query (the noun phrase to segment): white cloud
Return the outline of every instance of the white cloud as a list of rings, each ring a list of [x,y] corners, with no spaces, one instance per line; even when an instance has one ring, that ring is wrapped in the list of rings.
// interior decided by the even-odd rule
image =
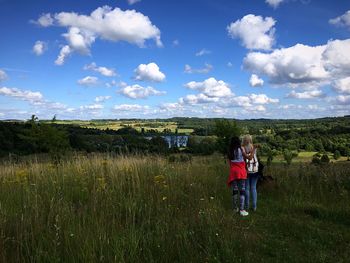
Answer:
[[[32,22],[43,27],[48,27],[53,25],[54,23],[54,19],[52,17],[50,13],[45,13],[47,14],[42,14],[37,21],[30,21]]]
[[[100,110],[104,108],[104,106],[100,104],[93,104],[89,105],[85,105],[78,107],[82,110]]]
[[[115,105],[113,109],[116,111],[138,111],[142,112],[143,111],[151,109],[148,107],[150,106],[145,106],[137,104],[123,104],[119,105]]]
[[[252,74],[250,78],[249,83],[251,87],[259,87],[263,86],[264,82],[264,81],[255,74]]]
[[[191,105],[206,103],[218,102],[219,98],[215,97],[210,97],[202,93],[194,95],[192,94],[188,95],[179,99],[179,102],[182,106],[182,104]]]
[[[90,54],[90,50],[91,44],[95,41],[95,37],[91,32],[82,30],[77,27],[70,27],[68,31],[69,32],[62,35],[66,38],[70,48],[82,54]]]
[[[210,97],[221,97],[232,96],[233,94],[231,91],[229,84],[228,84],[221,80],[217,81],[215,78],[211,77],[202,82],[198,82],[192,81],[184,85],[186,87],[193,90],[198,90],[202,92],[205,96]]]
[[[336,97],[338,103],[343,105],[347,105],[350,104],[350,95],[340,95]]]
[[[160,82],[164,81],[166,77],[165,74],[160,71],[159,66],[155,63],[152,62],[148,64],[140,64],[134,71],[136,80],[145,81],[149,81]]]
[[[207,63],[206,63],[204,67],[204,68],[199,69],[195,69],[190,66],[191,65],[186,64],[185,67],[184,72],[189,74],[196,73],[201,73],[205,74],[210,72],[213,68],[213,66]]]
[[[329,41],[326,45],[316,46],[309,46],[300,44],[287,48],[277,49],[270,53],[254,52],[250,52],[244,59],[244,68],[254,73],[267,76],[270,83],[280,86],[298,87],[311,88],[320,87],[330,83],[340,78],[347,77],[350,73],[350,47],[350,39],[344,40],[335,40]]]
[[[67,45],[66,45],[61,48],[60,53],[55,62],[56,65],[63,65],[65,61],[66,57],[68,57],[72,52],[71,48]]]
[[[265,2],[269,5],[274,8],[277,8],[281,3],[285,1],[286,0],[265,0]]]
[[[47,48],[47,44],[45,42],[41,41],[36,41],[32,49],[34,53],[38,56],[42,55],[46,50]]]
[[[134,44],[140,47],[145,47],[145,40],[153,39],[160,48],[162,44],[160,37],[160,31],[156,26],[152,24],[148,17],[134,10],[128,10],[124,11],[118,8],[113,9],[107,5],[96,9],[89,15],[81,15],[74,12],[63,12],[52,15],[50,14],[46,14],[40,17],[36,23],[45,26],[50,26],[55,25],[68,28],[68,32],[63,35],[67,41],[70,48],[70,53],[73,51],[77,51],[82,54],[89,54],[91,46],[97,38],[99,38],[115,42],[124,41]],[[56,64],[63,65],[65,56],[59,60]]]
[[[295,92],[294,90],[288,94],[287,95],[286,97],[288,98],[305,99],[311,99],[323,97],[325,96],[323,92],[319,90],[315,90],[300,92]]]
[[[94,86],[98,84],[98,78],[96,77],[91,76],[88,76],[84,77],[84,78],[77,81],[78,83],[79,84],[85,86]]]
[[[132,5],[136,3],[142,1],[140,0],[127,0],[129,5]]]
[[[337,80],[336,80],[333,86],[334,90],[339,93],[343,93],[350,94],[350,77],[349,77],[341,79]]]
[[[112,98],[110,97],[112,96],[99,96],[95,98],[95,102],[100,103],[102,103]]]
[[[112,69],[105,67],[101,66],[97,67],[96,63],[92,62],[94,63],[88,64],[90,65],[85,65],[83,69],[86,70],[91,70],[100,73],[102,75],[109,77],[115,76],[117,75],[114,69]]]
[[[255,104],[274,104],[279,102],[279,100],[278,99],[274,99],[270,98],[265,94],[250,94],[249,97],[252,103]]]
[[[123,85],[118,92],[125,96],[134,99],[144,99],[149,97],[150,96],[158,96],[166,94],[166,92],[157,90],[152,87],[143,87],[137,84],[129,86],[127,85]]]
[[[230,62],[228,62],[227,65],[229,67],[233,67],[233,64]]]
[[[204,48],[202,49],[195,54],[197,56],[201,56],[209,54],[211,54],[211,51]]]
[[[27,90],[22,90],[15,88],[11,88],[3,87],[1,88],[0,89],[0,95],[11,97],[22,100],[31,102],[32,103],[43,101],[43,95],[39,92],[34,92]]]
[[[252,49],[271,50],[272,47],[275,41],[274,36],[275,31],[274,26],[276,22],[272,17],[268,17],[264,18],[260,16],[256,16],[251,14],[245,16],[240,20],[231,23],[227,28],[229,35],[233,38],[237,38],[241,40],[243,46],[248,49]]]
[[[350,10],[347,11],[347,12],[340,16],[329,20],[329,23],[334,25],[348,27],[346,28],[350,29]]]
[[[6,72],[0,69],[0,82],[6,80],[7,78],[7,76]]]
[[[159,107],[161,110],[170,111],[176,111],[183,110],[183,105],[179,103],[164,103],[159,106]]]

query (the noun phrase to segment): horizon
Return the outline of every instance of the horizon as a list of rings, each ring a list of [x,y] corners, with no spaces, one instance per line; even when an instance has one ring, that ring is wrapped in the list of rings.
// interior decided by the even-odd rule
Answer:
[[[56,116],[58,120],[85,121],[97,120],[195,118],[221,118],[241,120],[308,120],[324,118],[347,117],[350,113],[350,1],[274,0],[231,1],[227,0],[181,1],[132,0],[72,1],[49,2],[38,0],[33,3],[23,0],[0,0],[0,33],[3,37],[0,52],[0,120],[26,120],[35,114],[40,120],[49,120]]]

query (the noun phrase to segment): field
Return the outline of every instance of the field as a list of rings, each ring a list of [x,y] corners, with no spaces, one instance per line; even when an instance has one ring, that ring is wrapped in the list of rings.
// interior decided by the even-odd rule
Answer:
[[[235,261],[256,262],[347,262],[350,255],[350,166],[349,162],[339,162],[320,167],[304,163],[293,164],[288,167],[281,164],[274,164],[266,169],[265,174],[271,176],[276,180],[259,186],[258,211],[243,219],[231,210],[231,193],[225,184],[228,168],[222,156],[196,157],[190,162],[181,163],[170,162],[164,157],[150,156],[116,157],[105,155],[75,155],[57,166],[35,160],[15,164],[5,163],[0,168],[0,262],[231,262]]]
[[[163,132],[165,129],[175,133],[176,129],[178,130],[178,133],[185,134],[189,134],[194,130],[187,128],[179,128],[176,122],[167,121],[145,120],[116,120],[114,121],[56,121],[57,124],[72,124],[80,126],[86,128],[94,128],[98,129],[103,130],[109,129],[118,130],[124,127],[131,127],[135,129],[140,132],[143,127],[145,131],[155,130],[158,132]]]

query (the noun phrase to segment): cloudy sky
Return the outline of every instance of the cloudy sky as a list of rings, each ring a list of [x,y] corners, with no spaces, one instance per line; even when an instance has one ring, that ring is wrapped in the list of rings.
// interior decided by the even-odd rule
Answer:
[[[164,118],[178,116],[244,118],[314,118],[328,116],[350,115],[350,0],[208,0],[64,0],[58,1],[36,0],[0,0],[0,119],[28,119],[34,113],[41,119],[51,118],[56,114],[58,119],[135,118]]]

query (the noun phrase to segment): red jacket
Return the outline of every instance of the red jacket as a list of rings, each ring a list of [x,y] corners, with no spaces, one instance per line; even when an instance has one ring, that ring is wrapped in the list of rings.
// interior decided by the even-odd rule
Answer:
[[[242,179],[247,179],[247,176],[246,165],[244,161],[242,162],[233,162],[229,161],[230,165],[230,171],[229,176],[227,182],[228,186],[230,186],[231,182],[235,180]]]

